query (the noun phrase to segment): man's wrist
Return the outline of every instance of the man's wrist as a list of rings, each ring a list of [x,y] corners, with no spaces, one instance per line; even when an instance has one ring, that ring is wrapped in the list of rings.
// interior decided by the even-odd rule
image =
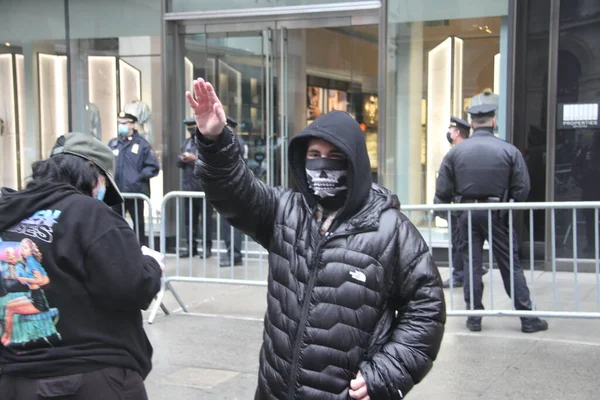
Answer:
[[[205,135],[201,133],[197,128],[196,133],[196,141],[200,151],[201,147],[202,149],[210,151],[218,151],[219,149],[228,145],[231,139],[231,135],[229,130],[225,126],[219,135],[210,139]]]

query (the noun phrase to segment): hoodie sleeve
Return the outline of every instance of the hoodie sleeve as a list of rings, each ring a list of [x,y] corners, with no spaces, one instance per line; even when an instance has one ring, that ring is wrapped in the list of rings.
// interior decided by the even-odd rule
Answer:
[[[401,399],[418,383],[427,375],[439,351],[444,331],[446,316],[444,296],[441,279],[425,243],[411,222],[404,220],[399,227],[399,262],[396,268],[394,291],[390,299],[396,310],[397,314],[390,337],[377,353],[368,361],[364,361],[359,368],[366,382],[369,395],[371,399]]]
[[[143,255],[134,232],[127,226],[117,226],[107,231],[100,236],[89,246],[85,259],[85,285],[92,298],[97,302],[108,308],[116,310],[135,310],[146,309],[160,289],[161,270],[159,265],[153,258]]]
[[[215,142],[206,139],[197,131],[196,141],[198,150],[198,154],[195,166],[195,174],[199,179],[208,201],[213,205],[215,209],[235,227],[251,237],[264,247],[268,247],[274,225],[275,217],[281,196],[286,189],[272,187],[257,179],[247,167],[241,155],[238,137],[226,126]]]

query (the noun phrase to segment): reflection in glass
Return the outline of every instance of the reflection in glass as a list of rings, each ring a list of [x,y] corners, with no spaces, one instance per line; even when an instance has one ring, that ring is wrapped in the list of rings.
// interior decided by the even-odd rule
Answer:
[[[593,71],[593,67],[600,63],[597,53],[588,50],[595,47],[600,30],[597,20],[600,15],[600,6],[592,7],[581,7],[580,2],[561,2],[560,15],[560,32],[558,62],[557,101],[556,109],[555,196],[555,201],[600,201],[600,186],[597,179],[600,174],[600,122],[598,113],[600,106],[600,80]],[[595,231],[599,223],[593,209],[582,209],[574,213],[566,211],[557,212],[556,221],[557,246],[556,253],[558,258],[595,258],[595,247],[600,244],[595,236]]]
[[[466,109],[472,105],[493,102],[502,106],[506,100],[506,57],[502,56],[507,43],[508,1],[480,1],[469,12],[470,18],[464,18],[465,12],[458,1],[435,2],[431,1],[411,2],[404,0],[391,0],[388,4],[386,93],[386,130],[382,148],[385,164],[381,166],[383,184],[398,195],[402,204],[430,204],[434,201],[435,183],[440,165],[450,146],[445,136],[452,115],[468,120]],[[432,247],[446,247],[448,243],[447,224],[440,219],[433,221]],[[504,138],[506,125],[501,111],[498,116],[499,136]],[[414,220],[422,228],[427,229],[430,221],[426,218]]]

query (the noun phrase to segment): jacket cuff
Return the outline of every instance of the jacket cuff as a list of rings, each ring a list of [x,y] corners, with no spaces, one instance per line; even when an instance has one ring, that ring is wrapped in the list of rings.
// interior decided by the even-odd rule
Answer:
[[[217,137],[215,141],[207,139],[197,128],[195,137],[198,150],[202,150],[204,152],[214,153],[218,152],[225,147],[231,144],[232,138],[231,131],[225,126],[222,131]]]

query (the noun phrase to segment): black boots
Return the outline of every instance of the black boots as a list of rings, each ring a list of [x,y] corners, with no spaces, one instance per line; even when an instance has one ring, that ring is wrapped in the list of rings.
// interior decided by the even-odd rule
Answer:
[[[463,287],[463,282],[464,281],[455,279],[453,282],[453,286],[454,288],[458,288]],[[447,280],[443,282],[443,287],[446,288],[450,288],[450,279]]]
[[[468,317],[467,320],[466,325],[469,330],[473,332],[477,332],[481,331],[481,323],[482,317]]]
[[[546,331],[548,329],[548,325],[547,321],[541,319],[536,317],[529,317],[525,318],[521,318],[521,331],[525,333],[533,333],[542,331]],[[481,323],[483,317],[468,317],[466,323],[468,329],[473,332],[478,332],[482,330]]]
[[[541,331],[545,331],[548,329],[548,325],[547,321],[541,319],[536,317],[530,318],[521,318],[521,328],[522,332],[527,333],[533,333]]]

